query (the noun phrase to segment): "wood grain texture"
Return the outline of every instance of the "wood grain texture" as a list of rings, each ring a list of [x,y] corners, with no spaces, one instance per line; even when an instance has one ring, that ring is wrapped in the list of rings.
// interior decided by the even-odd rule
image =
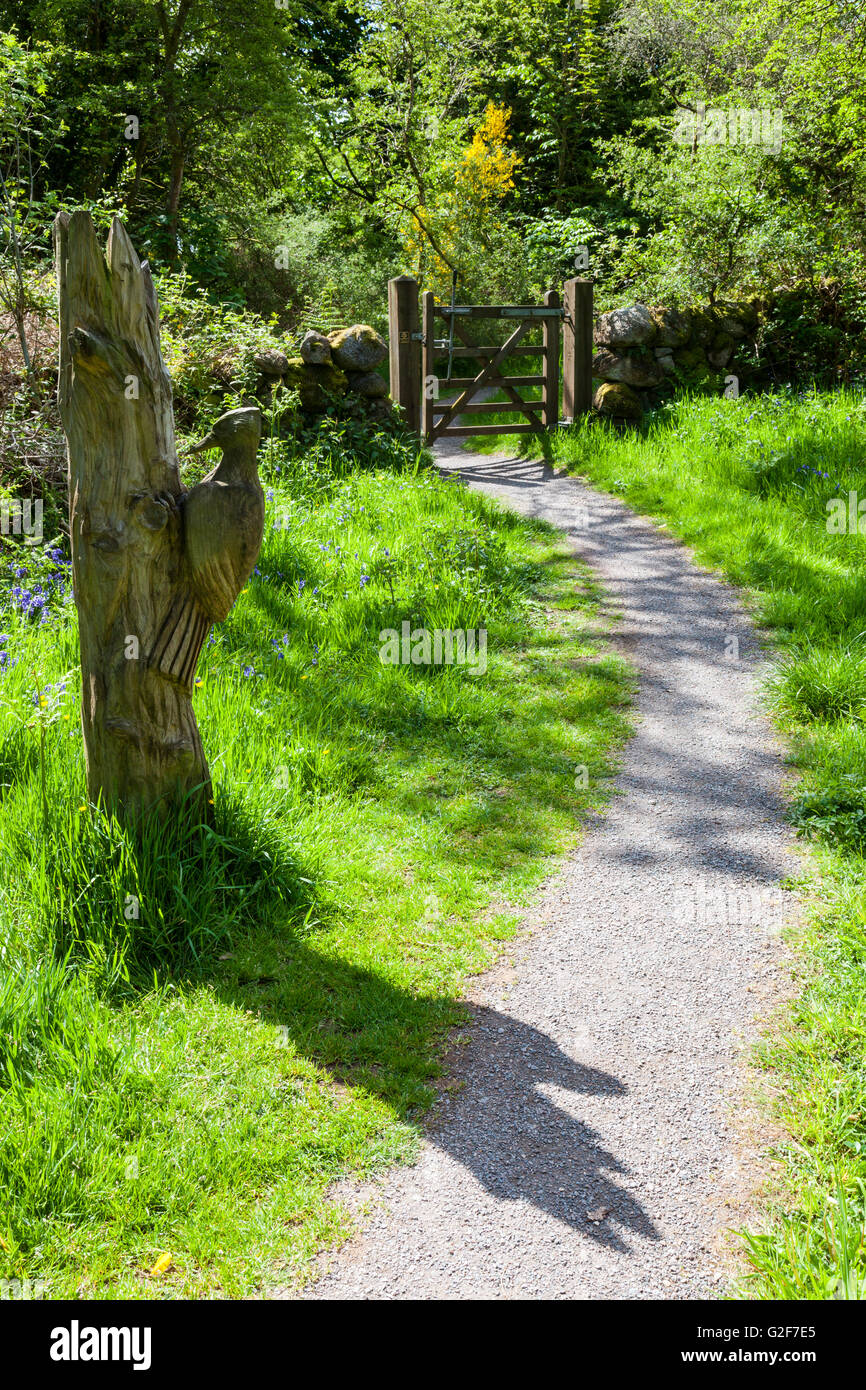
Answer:
[[[191,795],[206,816],[211,802],[210,777],[191,703],[195,665],[212,623],[224,619],[255,563],[262,537],[264,502],[254,463],[261,423],[258,409],[233,411],[221,418],[200,447],[221,447],[223,460],[208,478],[188,492],[181,483],[175,444],[170,381],[161,355],[157,298],[147,265],[140,262],[120,220],[114,219],[104,255],[87,213],[58,215],[55,232],[60,328],[59,402],[67,442],[73,583],[79,623],[82,677],[82,721],[89,796],[130,823],[155,808],[164,810]]]

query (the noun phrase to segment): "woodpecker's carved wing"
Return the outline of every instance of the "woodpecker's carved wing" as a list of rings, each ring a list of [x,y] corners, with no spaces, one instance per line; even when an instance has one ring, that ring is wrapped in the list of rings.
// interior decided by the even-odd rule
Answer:
[[[224,455],[219,466],[181,498],[184,560],[183,577],[150,654],[150,664],[163,674],[191,688],[199,652],[212,625],[225,619],[253,569],[262,542],[264,519],[264,496],[254,464],[260,433],[260,414],[255,408],[242,408],[220,417],[212,431],[196,449],[220,447]]]
[[[184,500],[183,509],[187,571],[190,584],[203,611],[215,622],[224,621],[238,594],[252,571],[261,544],[263,528],[263,504],[253,489],[208,478],[191,490]]]

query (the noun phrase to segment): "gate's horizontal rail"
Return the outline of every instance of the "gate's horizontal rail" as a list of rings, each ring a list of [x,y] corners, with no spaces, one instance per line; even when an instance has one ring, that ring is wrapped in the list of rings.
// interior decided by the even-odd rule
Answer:
[[[452,355],[459,360],[478,355],[493,356],[499,349],[500,345],[494,344],[480,345],[470,348],[455,342]],[[518,344],[509,351],[509,357],[519,355],[539,356],[547,357],[547,348],[541,344]],[[434,347],[434,357],[448,357],[450,350],[450,345]]]
[[[505,423],[486,425],[450,426],[436,434],[435,438],[468,437],[476,435],[492,435],[510,433],[537,433],[536,427],[527,422],[525,423]]]
[[[495,386],[498,390],[504,387],[531,386],[543,385],[546,379],[543,375],[504,377],[498,375],[482,382],[480,387]],[[476,378],[453,378],[442,378],[442,382],[450,389],[459,389],[476,385]]]
[[[522,401],[480,402],[471,402],[462,406],[459,413],[461,415],[470,413],[481,414],[491,414],[507,412],[517,412],[537,409],[543,405],[543,399]],[[446,412],[450,406],[450,402],[433,402],[433,412]]]
[[[509,305],[487,306],[456,306],[438,305],[433,307],[433,314],[444,318],[461,317],[484,318],[502,318],[534,319],[555,318],[560,319],[564,317],[564,309],[545,306],[513,306]]]

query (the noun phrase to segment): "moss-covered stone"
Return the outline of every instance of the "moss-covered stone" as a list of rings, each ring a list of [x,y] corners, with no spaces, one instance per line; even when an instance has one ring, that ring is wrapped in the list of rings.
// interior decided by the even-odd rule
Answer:
[[[706,368],[706,353],[700,346],[693,344],[674,353],[674,361],[679,368],[686,371]]]
[[[621,383],[638,388],[644,388],[657,385],[661,382],[663,373],[654,356],[617,353],[603,348],[594,354],[592,362],[592,371],[594,376],[606,382]]]
[[[349,390],[365,397],[374,398],[384,398],[388,396],[388,387],[386,382],[376,371],[361,373],[348,373],[348,384]]]
[[[697,309],[692,311],[692,332],[691,339],[692,345],[706,348],[711,345],[719,327],[714,313],[708,309]]]
[[[254,365],[265,377],[278,378],[283,376],[288,366],[288,358],[282,353],[273,349],[267,349],[254,356],[253,361]]]
[[[330,342],[326,336],[314,330],[308,330],[300,344],[300,355],[304,362],[310,365],[322,365],[330,363],[332,357]]]
[[[339,368],[349,371],[367,372],[373,370],[385,360],[388,354],[388,347],[378,333],[369,325],[357,324],[349,328],[329,334],[332,358]]]
[[[710,348],[707,353],[707,358],[710,365],[717,368],[725,368],[731,360],[735,347],[735,338],[730,332],[724,330],[717,333]]]
[[[650,312],[657,329],[656,345],[661,348],[677,348],[688,344],[692,331],[692,315],[687,311],[656,306],[651,308]]]
[[[645,305],[637,304],[621,309],[613,310],[600,315],[596,323],[593,338],[595,345],[616,349],[624,347],[652,345],[657,335],[657,328],[650,311]]]
[[[596,392],[592,402],[599,414],[622,419],[640,419],[643,414],[643,408],[639,397],[631,388],[623,383],[603,383]]]
[[[289,359],[288,368],[283,378],[286,385],[298,390],[302,408],[311,413],[323,413],[327,410],[330,398],[344,396],[348,388],[348,380],[346,374],[332,363],[319,365],[307,364],[299,357]]]
[[[678,379],[685,385],[696,387],[703,387],[713,375],[708,363],[706,353],[698,346],[694,344],[674,353],[674,362]]]
[[[753,332],[758,326],[760,318],[758,303],[756,300],[738,300],[733,306],[735,317],[741,321],[748,332]]]

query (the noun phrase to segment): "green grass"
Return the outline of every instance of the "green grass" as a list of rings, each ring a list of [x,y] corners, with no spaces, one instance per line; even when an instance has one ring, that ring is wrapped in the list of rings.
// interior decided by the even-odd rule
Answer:
[[[0,948],[3,958],[0,1011],[0,1277],[43,1280],[51,1297],[240,1297],[301,1280],[314,1252],[346,1238],[350,1216],[327,1195],[333,1181],[413,1158],[448,1030],[464,1017],[458,1002],[463,980],[507,948],[523,904],[558,852],[574,844],[583,811],[602,804],[626,726],[630,676],[616,659],[599,651],[596,589],[547,527],[495,511],[489,503],[424,470],[317,471],[264,451],[272,487],[259,569],[202,656],[195,706],[216,786],[213,829],[178,820],[133,837],[85,803],[74,614],[69,598],[50,600],[51,620],[40,627],[7,604],[1,617],[8,659],[0,676]],[[488,629],[488,672],[381,664],[379,633],[406,620],[414,626]],[[574,785],[580,764],[590,770],[587,790]],[[149,1272],[167,1251],[173,1260],[165,1273]]]
[[[810,908],[808,928],[798,942],[802,991],[779,1030],[763,1048],[761,1060],[778,1096],[774,1109],[790,1136],[777,1150],[784,1172],[763,1232],[745,1239],[751,1271],[743,1287],[748,1296],[772,1299],[866,1297],[866,566],[866,535],[828,532],[828,500],[854,493],[866,499],[866,404],[856,395],[838,393],[755,398],[682,400],[659,411],[638,431],[619,433],[596,422],[563,431],[552,440],[552,459],[660,520],[692,547],[698,560],[741,586],[754,616],[777,642],[778,663],[765,695],[770,709],[787,735],[801,779],[791,805],[792,822],[815,844],[817,875],[804,884]],[[483,440],[489,450],[509,441]]]

